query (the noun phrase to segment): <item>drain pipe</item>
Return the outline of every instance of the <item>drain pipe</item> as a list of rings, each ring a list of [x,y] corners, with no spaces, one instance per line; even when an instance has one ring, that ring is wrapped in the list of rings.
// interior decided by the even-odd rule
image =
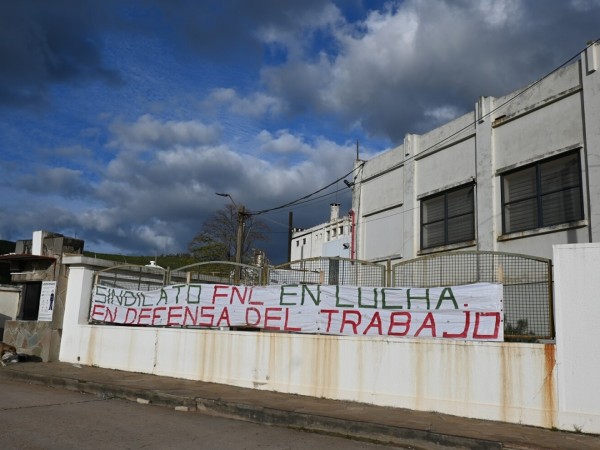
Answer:
[[[355,258],[355,213],[353,209],[350,209],[349,213],[351,220],[351,246],[350,257],[353,261]]]

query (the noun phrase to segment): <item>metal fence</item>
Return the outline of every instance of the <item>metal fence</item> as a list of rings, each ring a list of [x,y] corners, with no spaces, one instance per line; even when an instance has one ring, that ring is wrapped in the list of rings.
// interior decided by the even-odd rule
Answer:
[[[143,266],[126,264],[124,265],[115,266],[96,272],[95,279],[95,284],[98,285],[129,290],[148,291],[161,288],[168,283],[168,270],[155,266]]]
[[[146,291],[158,289],[169,284],[205,283],[210,284],[239,284],[248,286],[272,284],[308,284],[365,286],[430,287],[461,285],[482,282],[501,283],[503,287],[504,333],[508,340],[514,339],[534,341],[538,339],[549,339],[554,337],[552,301],[552,267],[551,260],[516,254],[494,252],[458,251],[425,256],[401,262],[388,269],[383,265],[364,261],[341,258],[321,257],[295,261],[272,267],[260,267],[228,262],[203,262],[172,270],[151,266],[122,265],[96,272],[95,284],[131,290]]]
[[[428,287],[469,284],[479,282],[503,283],[504,331],[506,338],[524,340],[549,339],[554,337],[554,331],[552,307],[552,260],[523,255],[497,252],[458,251],[426,256],[398,263],[392,267],[392,285],[397,286]]]
[[[261,285],[266,281],[266,268],[262,267],[223,261],[216,261],[212,262],[202,262],[182,267],[171,272],[169,281],[172,283],[194,283],[242,285],[250,286]]]
[[[333,257],[319,257],[309,259],[299,260],[283,264],[270,269],[269,274],[269,284],[311,284],[334,285],[379,286],[385,286],[385,267],[381,265],[364,261]]]
[[[203,262],[190,265],[173,270],[161,268],[157,266],[123,265],[107,268],[96,273],[95,284],[109,287],[113,287],[130,290],[149,291],[157,289],[170,284],[200,283],[211,284],[228,284],[257,285],[264,284],[266,268],[230,262],[215,261],[217,262]]]

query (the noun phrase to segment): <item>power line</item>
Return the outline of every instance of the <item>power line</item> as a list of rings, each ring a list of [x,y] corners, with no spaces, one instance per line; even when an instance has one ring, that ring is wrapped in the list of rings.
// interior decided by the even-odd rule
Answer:
[[[296,204],[304,200],[308,199],[314,195],[319,193],[323,191],[349,176],[357,170],[362,166],[357,166],[349,172],[327,185],[315,191],[300,198],[279,206],[271,208],[253,212],[247,212],[248,215],[258,215],[277,210],[283,209]]]
[[[337,193],[344,191],[348,188],[344,187],[317,197],[311,198],[301,201],[299,201],[292,206],[299,207],[304,207],[309,206],[310,203],[313,203],[326,198],[336,196],[336,200],[337,198]],[[264,214],[268,214],[276,211],[272,211],[270,212]]]

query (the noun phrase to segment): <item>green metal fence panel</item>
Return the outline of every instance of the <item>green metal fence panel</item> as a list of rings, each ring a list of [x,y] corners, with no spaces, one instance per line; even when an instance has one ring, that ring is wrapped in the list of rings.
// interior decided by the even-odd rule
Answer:
[[[341,258],[318,257],[290,262],[271,268],[269,272],[269,284],[311,284],[334,285],[379,286],[385,286],[385,267],[379,264],[364,261]]]
[[[124,265],[116,266],[96,272],[95,284],[103,286],[129,290],[144,291],[149,291],[159,289],[167,283],[168,277],[168,270],[154,266],[143,266],[126,264]]]
[[[221,284],[253,286],[264,284],[266,268],[263,267],[224,261],[215,261],[211,262],[201,262],[186,266],[173,270],[170,274],[170,282],[175,284],[186,283]]]
[[[459,285],[481,282],[499,283],[503,284],[504,326],[505,338],[512,339],[532,340],[554,338],[554,331],[552,301],[552,260],[517,254],[479,251],[457,251],[425,256],[401,262],[392,267],[392,285],[398,287],[427,287]]]
[[[260,267],[234,263],[218,261],[214,262],[203,262],[190,265],[174,270],[165,269],[155,266],[121,265],[98,271],[96,275],[95,283],[102,286],[141,291],[149,291],[161,288],[166,285],[173,284],[198,283],[213,284],[225,284],[258,285],[263,284],[265,277],[262,272],[267,270]]]

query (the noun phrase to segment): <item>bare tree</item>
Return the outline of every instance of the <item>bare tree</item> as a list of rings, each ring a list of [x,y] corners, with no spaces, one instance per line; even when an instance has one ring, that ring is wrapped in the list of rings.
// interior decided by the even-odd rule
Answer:
[[[205,220],[198,234],[193,238],[188,247],[190,254],[200,261],[235,261],[238,220],[238,210],[234,205],[228,204]],[[267,224],[255,216],[246,213],[242,237],[242,262],[250,262],[253,256],[251,252],[256,246],[269,240],[266,234],[270,230]],[[243,205],[238,207],[243,210]]]

